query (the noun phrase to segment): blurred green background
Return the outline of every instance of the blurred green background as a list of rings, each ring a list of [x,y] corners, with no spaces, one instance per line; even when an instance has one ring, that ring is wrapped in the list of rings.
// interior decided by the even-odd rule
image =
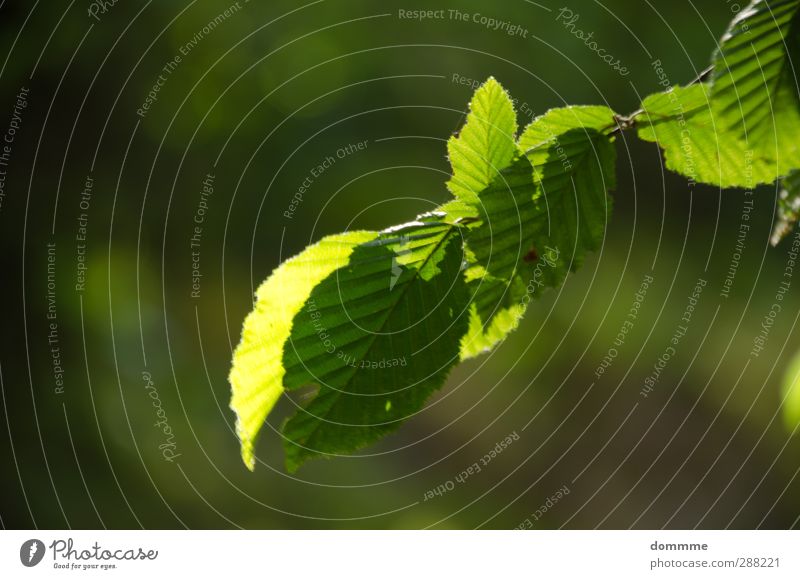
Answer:
[[[633,111],[645,95],[660,90],[652,62],[659,59],[673,85],[690,81],[705,67],[737,5],[727,2],[570,1],[568,5],[522,0],[418,3],[327,0],[307,3],[280,1],[118,2],[101,10],[90,2],[4,2],[0,6],[0,134],[11,126],[19,91],[30,90],[14,136],[0,211],[3,327],[0,357],[4,417],[0,511],[3,527],[84,528],[475,528],[583,528],[792,527],[800,514],[799,444],[781,418],[781,376],[799,345],[797,288],[791,288],[759,357],[749,356],[780,283],[788,245],[768,247],[776,191],[760,188],[730,297],[719,296],[736,247],[745,193],[688,186],[682,178],[664,172],[658,149],[627,134],[618,139],[618,186],[605,244],[563,288],[534,303],[519,330],[492,354],[461,365],[427,407],[396,434],[354,457],[308,463],[294,477],[284,473],[278,428],[293,406],[283,399],[262,434],[255,474],[243,467],[233,429],[226,372],[255,288],[282,260],[323,236],[350,228],[384,228],[448,200],[445,141],[460,125],[475,82],[493,75],[517,98],[521,122],[564,104],[607,104],[621,113]],[[640,393],[680,322],[697,278],[708,280],[686,334],[647,398]],[[653,278],[635,325],[604,375],[595,376],[647,275]],[[285,215],[295,194],[314,168],[342,147],[366,141],[364,150],[339,158],[310,185],[289,219]],[[574,23],[630,71],[623,77],[564,26],[563,7],[580,17]],[[463,483],[448,483],[515,431],[519,439]],[[472,21],[476,13],[521,27],[515,36]],[[401,19],[400,10],[445,10],[445,19]],[[173,434],[168,442],[159,426],[153,391]],[[199,295],[193,296],[193,262],[200,268]],[[208,174],[213,174],[213,195],[200,195]],[[88,204],[80,205],[88,176],[93,180]],[[203,228],[191,247],[199,206]],[[63,390],[53,369],[55,353],[63,376]],[[450,8],[468,15],[467,21],[450,17]],[[452,490],[424,499],[441,484]],[[180,457],[164,460],[166,444]],[[569,492],[543,509],[565,485]],[[150,108],[139,113],[155,86]]]

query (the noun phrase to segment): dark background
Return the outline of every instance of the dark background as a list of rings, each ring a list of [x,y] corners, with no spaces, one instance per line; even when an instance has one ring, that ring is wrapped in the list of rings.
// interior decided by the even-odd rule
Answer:
[[[240,1],[241,8],[198,41],[166,79],[145,118],[136,115],[164,66],[232,2],[148,2],[120,0],[96,21],[87,14],[90,3],[0,1],[0,134],[6,133],[19,89],[31,90],[14,142],[0,215],[2,312],[2,408],[0,515],[3,527],[224,528],[513,528],[529,519],[535,528],[786,528],[796,525],[800,508],[798,443],[781,417],[782,376],[799,344],[796,329],[800,281],[791,289],[759,358],[748,355],[781,281],[788,246],[768,247],[775,197],[774,186],[757,190],[752,222],[729,299],[720,296],[741,223],[744,192],[695,187],[663,169],[658,149],[627,134],[620,137],[616,206],[603,246],[566,285],[533,305],[520,328],[495,353],[460,365],[426,409],[397,433],[355,457],[309,463],[294,476],[285,474],[277,427],[291,408],[282,400],[261,436],[256,473],[247,472],[240,459],[228,398],[227,370],[253,290],[281,261],[324,235],[350,228],[384,228],[448,200],[445,140],[461,123],[473,88],[452,81],[454,75],[480,81],[492,74],[535,115],[564,104],[607,104],[623,114],[633,111],[643,96],[661,89],[651,63],[659,58],[673,84],[689,82],[705,67],[736,6],[723,0],[653,2],[572,0],[565,6],[580,16],[577,24],[631,71],[623,78],[555,19],[563,4],[529,1],[412,3],[327,0],[311,3]],[[517,24],[528,30],[526,39],[454,19],[419,21],[398,19],[398,9],[457,9]],[[686,335],[647,399],[639,393],[678,324],[699,277],[708,281]],[[613,342],[645,274],[654,276],[638,320],[608,371],[598,380],[593,374]],[[55,305],[64,387],[57,391],[48,336],[47,243],[56,243]],[[200,244],[201,293],[193,299],[190,235],[206,174],[216,176]],[[282,215],[309,171],[342,146],[367,140],[367,149],[338,161],[313,183],[290,221]],[[475,476],[427,502],[424,494],[453,479],[514,431],[520,438]],[[168,463],[158,448],[164,438],[142,376],[150,372],[181,457]],[[78,216],[87,212],[86,286],[76,292]],[[565,484],[570,491],[535,522],[531,515]],[[90,208],[80,210],[81,193],[88,175],[94,178]]]

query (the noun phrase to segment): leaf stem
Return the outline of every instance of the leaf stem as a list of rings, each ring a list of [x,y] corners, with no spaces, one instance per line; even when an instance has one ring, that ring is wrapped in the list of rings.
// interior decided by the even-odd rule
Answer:
[[[604,130],[604,132],[613,129],[608,135],[614,135],[636,127],[636,118],[645,112],[644,109],[641,108],[627,115],[615,115],[615,125],[611,125]],[[700,72],[688,85],[689,86],[705,82],[713,71],[714,67],[712,64]]]

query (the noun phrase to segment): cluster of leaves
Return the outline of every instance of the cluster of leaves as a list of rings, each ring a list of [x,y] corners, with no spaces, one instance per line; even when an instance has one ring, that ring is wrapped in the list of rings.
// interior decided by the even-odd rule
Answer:
[[[800,103],[793,65],[797,57],[800,0],[756,0],[733,21],[714,57],[710,78],[647,97],[639,111],[624,117],[604,106],[576,106],[554,109],[537,118],[519,133],[512,98],[492,77],[474,93],[464,127],[447,144],[453,174],[447,184],[454,200],[410,222],[378,232],[353,231],[325,238],[282,264],[258,289],[254,310],[247,316],[229,377],[243,460],[251,470],[255,463],[254,444],[266,418],[282,394],[316,383],[316,392],[282,426],[287,471],[293,472],[308,458],[349,454],[383,437],[422,409],[427,398],[443,384],[450,370],[460,361],[490,350],[516,328],[529,303],[549,287],[556,287],[602,243],[611,210],[609,192],[615,186],[615,134],[634,127],[640,137],[663,147],[667,167],[694,181],[726,187],[751,187],[785,178],[786,189],[780,215],[785,232],[796,218],[800,159]]]

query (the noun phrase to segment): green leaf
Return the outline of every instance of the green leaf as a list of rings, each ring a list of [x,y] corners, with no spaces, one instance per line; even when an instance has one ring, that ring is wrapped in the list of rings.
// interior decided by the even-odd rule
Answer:
[[[798,88],[800,57],[800,0],[755,0],[730,25],[714,58],[714,66],[711,84],[711,99],[718,130],[729,138],[733,136],[745,142],[755,156],[774,161],[772,178],[764,181],[769,182],[795,168],[800,167],[800,95]]]
[[[473,280],[469,286],[473,300],[470,306],[468,331],[461,339],[460,358],[465,360],[489,351],[507,337],[512,331],[516,330],[527,308],[526,290],[520,275],[514,275],[511,280],[499,279],[487,275],[478,280]]]
[[[431,393],[442,386],[450,369],[459,361],[459,341],[467,330],[467,310],[469,299],[462,270],[463,258],[461,228],[430,216],[428,221],[418,221],[382,232],[376,239],[355,248],[347,265],[333,272],[313,290],[305,305],[294,319],[292,332],[284,351],[285,387],[292,390],[311,382],[319,385],[316,396],[284,424],[286,468],[293,473],[306,459],[353,452],[389,433],[420,410]]]
[[[782,188],[777,202],[776,219],[771,238],[771,244],[774,246],[778,245],[783,238],[787,236],[800,218],[800,171],[797,170],[790,173],[782,182]]]
[[[782,412],[786,428],[791,431],[795,429],[800,423],[800,353],[797,353],[791,360],[783,378],[783,407]]]
[[[253,469],[253,446],[262,424],[282,393],[315,384],[316,392],[291,396],[299,409],[282,425],[287,470],[293,471],[310,458],[351,453],[389,433],[420,410],[431,393],[442,386],[450,369],[460,360],[490,349],[515,329],[529,302],[544,288],[559,284],[602,240],[610,206],[607,192],[614,184],[613,112],[604,107],[575,107],[547,112],[528,127],[519,143],[515,142],[516,118],[509,97],[492,78],[475,95],[465,129],[448,144],[455,173],[450,183],[457,197],[436,212],[379,233],[361,232],[327,238],[280,266],[259,289],[255,310],[247,317],[230,376],[243,459]]]
[[[476,208],[481,224],[471,227],[466,242],[474,265],[466,272],[473,297],[470,314],[470,332],[462,339],[462,358],[467,359],[490,349],[516,328],[530,301],[539,296],[544,288],[555,287],[562,283],[568,272],[576,270],[589,252],[597,249],[602,241],[612,205],[606,191],[615,187],[615,150],[608,130],[617,127],[613,111],[604,106],[555,109],[536,119],[526,129],[517,144],[522,156],[506,169],[478,197]]]
[[[510,279],[516,271],[518,264],[532,247],[534,232],[529,225],[541,210],[533,201],[537,194],[537,189],[533,181],[533,170],[529,161],[523,156],[515,161],[510,167],[503,169],[497,177],[479,195],[474,207],[480,220],[479,224],[472,226],[467,238],[471,261],[481,268],[484,272],[501,279]]]
[[[475,93],[470,103],[470,110],[465,124],[457,137],[451,137],[448,142],[448,153],[454,176],[447,183],[449,190],[459,199],[471,201],[492,182],[499,172],[510,164],[516,155],[515,137],[517,129],[516,115],[511,98],[505,90],[495,79],[490,77]]]
[[[639,138],[656,143],[663,149],[667,168],[685,176],[691,181],[715,185],[725,188],[736,187],[754,188],[757,184],[774,182],[778,175],[776,163],[756,153],[746,142],[730,131],[722,131],[709,103],[709,88],[702,83],[685,87],[675,87],[669,91],[648,96],[642,103],[642,114],[636,118]]]
[[[520,138],[519,146],[526,154],[534,170],[534,179],[541,196],[537,203],[539,210],[536,221],[527,225],[536,231],[533,242],[539,250],[549,247],[552,254],[557,255],[556,266],[545,268],[543,278],[552,288],[562,283],[568,272],[576,270],[583,262],[588,253],[600,248],[611,213],[612,205],[608,192],[616,188],[616,152],[610,132],[617,127],[614,111],[604,106],[574,106],[549,111],[531,123]]]
[[[346,265],[351,254],[357,246],[375,238],[379,234],[371,232],[350,232],[327,237],[282,264],[257,290],[255,308],[245,319],[241,340],[236,349],[229,378],[232,389],[231,407],[237,415],[236,430],[241,443],[242,458],[251,471],[254,467],[254,444],[265,419],[283,392],[284,367],[282,363],[285,342],[289,338],[293,319],[303,306],[315,286],[337,269]]]
[[[699,84],[652,95],[642,103],[644,113],[636,119],[641,139],[657,142],[664,149],[667,167],[695,181],[724,187],[743,187],[751,189],[760,184],[771,183],[800,165],[800,100],[795,63],[800,63],[800,0],[756,0],[740,13],[728,29],[715,56],[710,85]]]
[[[474,209],[480,220],[468,230],[466,244],[471,267],[465,272],[471,297],[469,333],[462,338],[461,357],[467,359],[490,349],[516,328],[526,308],[524,285],[518,275],[519,265],[532,250],[535,231],[529,224],[533,222],[538,210],[534,201],[537,191],[534,185],[531,164],[522,156],[510,167],[503,170],[493,182],[479,194],[478,202]]]
[[[436,212],[379,233],[359,232],[329,237],[280,266],[259,289],[255,310],[247,317],[230,376],[243,459],[253,469],[253,445],[267,415],[285,390],[299,409],[283,426],[287,470],[293,471],[309,458],[351,453],[389,433],[419,411],[458,361],[491,349],[517,327],[530,301],[547,289],[561,284],[603,241],[611,209],[609,193],[615,186],[614,133],[636,126],[639,136],[662,146],[667,167],[697,182],[748,189],[784,177],[773,243],[783,236],[800,216],[800,96],[794,64],[800,55],[800,0],[755,0],[733,21],[715,56],[710,83],[679,87],[645,98],[640,111],[622,118],[606,107],[568,107],[551,111],[533,121],[516,142],[517,122],[512,99],[493,77],[476,90],[464,128],[447,145],[453,175],[446,185],[455,197]],[[800,356],[785,380],[787,424],[800,424]],[[297,391],[315,383],[315,393]]]

